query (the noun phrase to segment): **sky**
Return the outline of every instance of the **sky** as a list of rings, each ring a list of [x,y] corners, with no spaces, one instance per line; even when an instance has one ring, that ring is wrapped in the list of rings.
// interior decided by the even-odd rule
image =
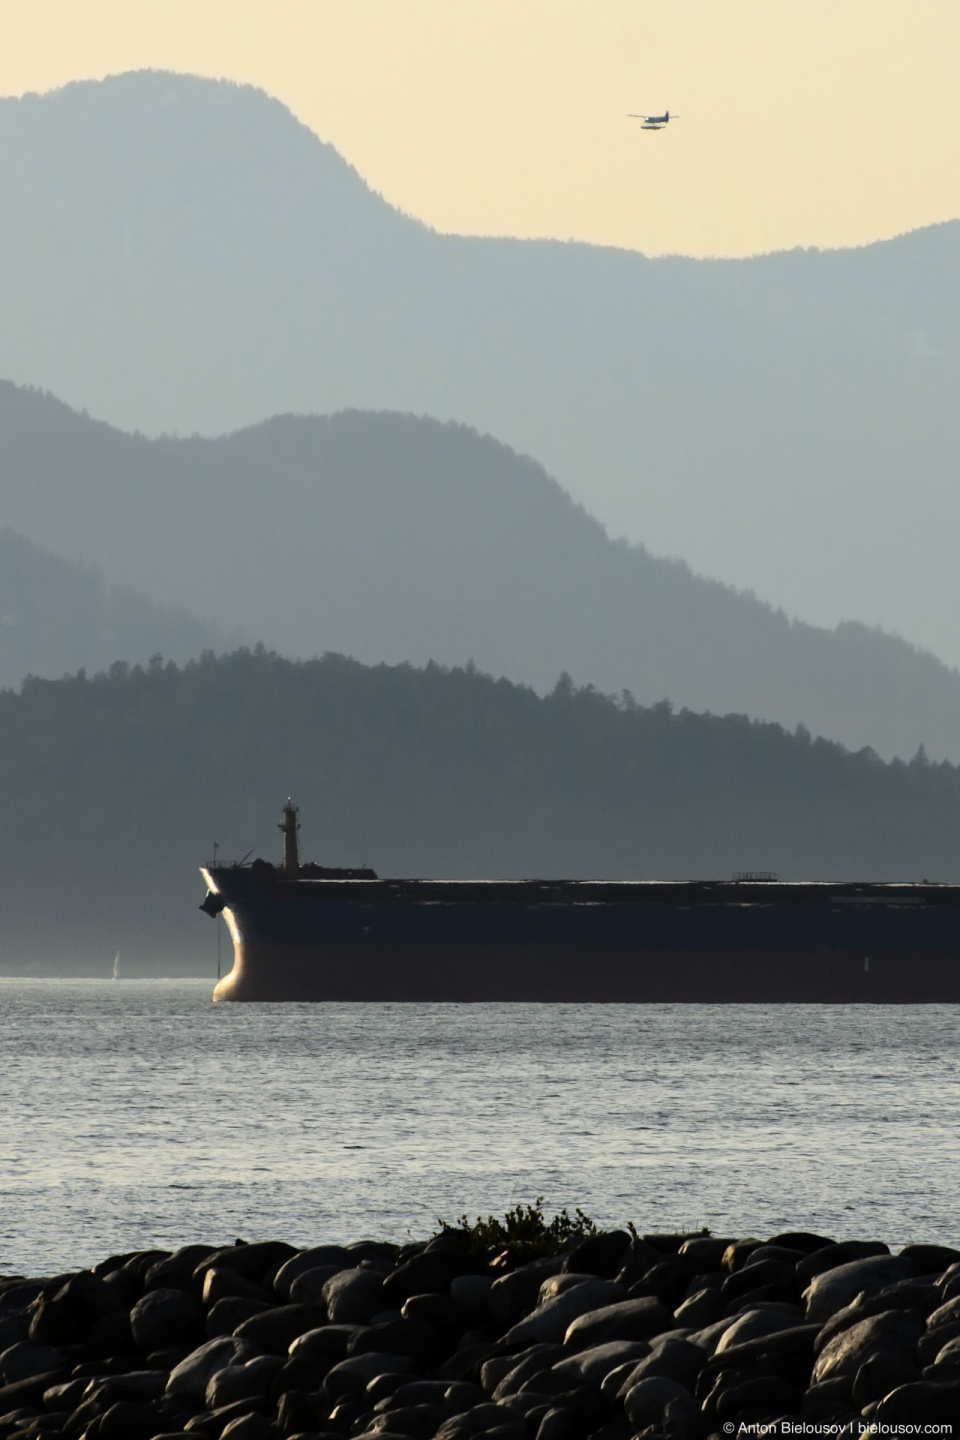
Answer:
[[[799,246],[853,246],[960,215],[960,2],[954,0],[586,0],[0,0],[0,94],[17,95],[136,68],[170,69],[252,83],[281,99],[303,122],[332,144],[392,203],[443,231],[572,238],[659,254],[744,255]],[[668,109],[680,118],[661,132],[647,133],[628,112]]]

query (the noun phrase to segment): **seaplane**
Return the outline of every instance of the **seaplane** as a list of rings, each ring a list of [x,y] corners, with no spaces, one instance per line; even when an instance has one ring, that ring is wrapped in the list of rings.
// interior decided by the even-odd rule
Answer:
[[[672,119],[680,118],[674,114],[672,117],[669,111],[665,111],[662,115],[653,115],[629,113],[628,118],[639,118],[644,122],[642,128],[645,130],[660,130],[666,127]]]

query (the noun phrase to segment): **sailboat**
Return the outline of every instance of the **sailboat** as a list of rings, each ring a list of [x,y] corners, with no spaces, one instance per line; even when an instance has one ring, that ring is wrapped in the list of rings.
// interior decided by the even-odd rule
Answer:
[[[116,980],[119,978],[120,952],[117,950],[113,964],[113,979]]]

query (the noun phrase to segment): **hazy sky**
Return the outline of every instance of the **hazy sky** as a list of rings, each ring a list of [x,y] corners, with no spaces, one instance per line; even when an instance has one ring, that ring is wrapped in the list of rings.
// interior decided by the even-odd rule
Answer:
[[[0,0],[0,93],[16,94],[133,68],[167,68],[252,82],[282,99],[303,121],[332,143],[391,201],[442,230],[572,237],[659,253],[740,254],[799,245],[857,244],[960,214],[960,0],[551,0]],[[668,108],[681,118],[662,133],[644,133],[627,111]]]

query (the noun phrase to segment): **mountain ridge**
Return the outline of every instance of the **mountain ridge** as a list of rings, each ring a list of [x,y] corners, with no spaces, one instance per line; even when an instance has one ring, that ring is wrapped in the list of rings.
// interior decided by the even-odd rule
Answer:
[[[893,755],[911,756],[922,743],[934,757],[960,756],[960,674],[906,643],[850,621],[832,633],[794,621],[752,597],[693,574],[687,566],[615,540],[538,463],[467,427],[402,415],[349,412],[333,416],[282,416],[224,438],[153,439],[124,433],[75,412],[58,400],[1,382],[0,427],[4,497],[0,519],[53,553],[96,561],[110,581],[134,587],[158,604],[184,607],[229,635],[238,632],[297,657],[339,651],[365,662],[462,664],[471,657],[482,670],[549,692],[562,672],[606,692],[630,691],[645,705],[665,699],[693,711],[745,713]]]
[[[109,585],[97,568],[85,567],[45,551],[6,526],[0,525],[0,690],[17,688],[28,676],[53,679],[76,670],[103,671],[115,662],[144,663],[157,654],[179,663],[209,650],[227,649],[227,635],[176,607],[156,605],[132,588]]]
[[[960,223],[953,222],[850,252],[797,251],[742,261],[659,259],[570,243],[441,236],[376,197],[345,161],[261,91],[155,72],[80,83],[47,96],[0,102],[0,175],[12,219],[0,236],[0,374],[44,387],[129,429],[225,432],[275,413],[374,409],[426,414],[471,425],[538,459],[609,528],[821,624],[855,615],[900,631],[957,664],[960,648],[951,618],[960,600],[950,538],[960,525],[960,431],[954,402],[960,371]]]

